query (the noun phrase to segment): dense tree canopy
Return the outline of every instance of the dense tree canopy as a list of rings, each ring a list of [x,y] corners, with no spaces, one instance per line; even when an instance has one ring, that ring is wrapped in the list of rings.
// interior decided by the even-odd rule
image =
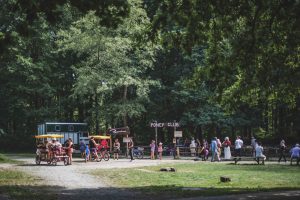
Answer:
[[[162,1],[148,0],[78,1],[74,0],[54,1],[36,1],[2,0],[0,9],[0,138],[15,135],[35,135],[37,124],[44,121],[69,121],[88,122],[90,131],[95,133],[104,132],[108,127],[129,126],[138,142],[143,143],[153,138],[153,130],[149,128],[149,123],[154,120],[164,122],[176,120],[180,122],[185,137],[209,138],[215,135],[219,137],[241,135],[246,138],[255,135],[270,142],[283,138],[299,140],[300,132],[300,11],[300,0],[234,1],[200,1],[186,0]],[[166,143],[172,142],[172,129],[162,129],[158,137]]]

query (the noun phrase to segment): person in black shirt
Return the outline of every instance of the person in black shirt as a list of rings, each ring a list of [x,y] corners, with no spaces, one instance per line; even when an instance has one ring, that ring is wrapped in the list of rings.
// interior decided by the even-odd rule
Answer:
[[[96,159],[98,162],[99,158],[97,152],[97,144],[94,139],[94,137],[91,137],[89,141],[90,150],[92,158]]]
[[[280,154],[278,162],[280,163],[281,159],[283,158],[286,163],[286,159],[285,154],[286,148],[285,141],[282,139],[280,143],[280,149],[279,150]]]
[[[128,144],[129,152],[129,153],[131,160],[130,161],[134,160],[133,157],[133,150],[134,144],[131,138]]]

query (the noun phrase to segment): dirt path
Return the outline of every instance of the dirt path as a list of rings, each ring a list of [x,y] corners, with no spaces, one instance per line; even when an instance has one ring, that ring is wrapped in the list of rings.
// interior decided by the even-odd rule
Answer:
[[[169,163],[195,162],[190,160],[172,160],[174,159],[166,160],[135,160],[132,162],[126,159],[95,162],[84,163],[81,159],[74,159],[73,165],[68,166],[64,166],[62,162],[59,162],[57,166],[48,166],[46,163],[38,166],[34,163],[34,159],[30,158],[15,156],[9,156],[13,159],[25,162],[21,165],[1,164],[0,168],[14,168],[40,178],[43,185],[48,185],[50,190],[56,193],[58,198],[62,200],[66,199],[70,200],[85,199],[93,200],[100,199],[112,200],[133,199],[152,199],[151,196],[145,196],[139,192],[110,186],[105,184],[101,179],[93,177],[87,173],[93,170],[98,169],[130,168],[135,167],[152,166]],[[208,197],[186,198],[181,200],[194,200],[198,199],[209,200],[237,200],[260,199],[279,199],[277,200],[286,199],[300,199],[300,191],[285,191],[283,192],[272,192],[248,194],[236,195],[230,195],[214,197]]]
[[[109,187],[100,180],[88,174],[90,172],[93,170],[100,169],[128,168],[136,167],[149,166],[153,166],[165,163],[174,163],[173,160],[161,160],[163,161],[155,160],[135,160],[132,162],[126,159],[115,160],[96,162],[90,162],[86,163],[81,159],[75,158],[72,165],[64,166],[62,162],[58,162],[57,166],[47,165],[45,162],[40,165],[36,165],[33,158],[13,157],[13,159],[25,162],[22,165],[16,166],[17,169],[41,178],[45,180],[45,184],[52,186],[58,186],[66,188],[66,189],[101,188]],[[188,161],[174,161],[176,162],[186,162]]]
[[[45,162],[40,165],[36,165],[33,158],[14,156],[10,156],[10,158],[16,160],[24,162],[24,164],[16,165],[6,164],[0,165],[3,168],[14,168],[37,177],[42,181],[41,185],[47,185],[50,191],[54,191],[57,195],[58,199],[66,199],[70,200],[85,199],[93,200],[105,198],[106,199],[118,200],[127,199],[149,199],[149,197],[144,197],[142,193],[135,191],[114,187],[107,185],[100,179],[87,174],[93,170],[100,169],[127,168],[159,165],[166,163],[177,163],[190,162],[192,161],[178,160],[135,160],[131,162],[127,159],[114,160],[97,162],[90,162],[86,163],[81,159],[74,159],[73,164],[65,167],[61,161],[55,166],[47,165]]]

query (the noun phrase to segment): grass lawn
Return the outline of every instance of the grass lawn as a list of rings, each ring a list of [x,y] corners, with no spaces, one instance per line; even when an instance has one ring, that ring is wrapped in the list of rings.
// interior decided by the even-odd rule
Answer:
[[[0,154],[0,164],[3,163],[15,163],[16,164],[21,162],[13,160],[10,159],[6,156],[2,154]]]
[[[202,195],[215,195],[239,193],[258,191],[287,190],[300,189],[300,167],[294,166],[273,164],[261,165],[245,164],[233,165],[228,163],[224,163],[194,162],[196,163],[184,164],[177,164],[161,166],[126,169],[103,170],[103,169],[93,172],[93,174],[100,177],[113,187],[118,187],[132,189],[159,195],[183,197]],[[167,166],[176,168],[177,172],[160,172],[159,169]],[[231,177],[231,182],[225,183],[220,183],[220,176],[225,176]]]
[[[1,154],[0,155],[0,199],[2,195],[10,197],[9,199],[33,199],[31,200],[38,199],[51,200],[56,198],[46,190],[47,187],[39,185],[39,179],[36,178],[28,175],[22,172],[16,170],[11,167],[9,168],[5,167],[1,167],[1,164],[18,164],[21,162],[14,161],[9,159],[5,156]]]

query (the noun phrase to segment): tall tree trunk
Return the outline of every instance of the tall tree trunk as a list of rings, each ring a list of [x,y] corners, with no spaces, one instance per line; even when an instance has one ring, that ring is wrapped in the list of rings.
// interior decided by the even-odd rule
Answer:
[[[269,123],[268,119],[269,121],[268,117],[269,119],[268,112],[268,103],[266,103],[265,107],[265,111],[263,112],[265,112],[264,116],[265,126],[265,135],[266,137],[266,133],[267,135],[269,131]]]
[[[284,138],[285,133],[284,132],[284,121],[283,119],[285,118],[284,114],[285,114],[283,106],[281,106],[279,107],[278,116],[278,137],[280,138]]]
[[[202,129],[202,125],[198,125],[196,128],[197,136],[197,140],[198,138],[201,142],[203,139],[203,134]]]
[[[96,120],[95,121],[96,125],[95,123],[96,127],[96,134],[99,134],[99,108],[98,99],[98,95],[96,91],[95,92],[95,116]]]
[[[125,104],[127,100],[127,98],[128,86],[126,85],[124,86],[123,97],[123,103]],[[123,116],[123,126],[126,127],[127,125],[127,111],[124,111]]]

